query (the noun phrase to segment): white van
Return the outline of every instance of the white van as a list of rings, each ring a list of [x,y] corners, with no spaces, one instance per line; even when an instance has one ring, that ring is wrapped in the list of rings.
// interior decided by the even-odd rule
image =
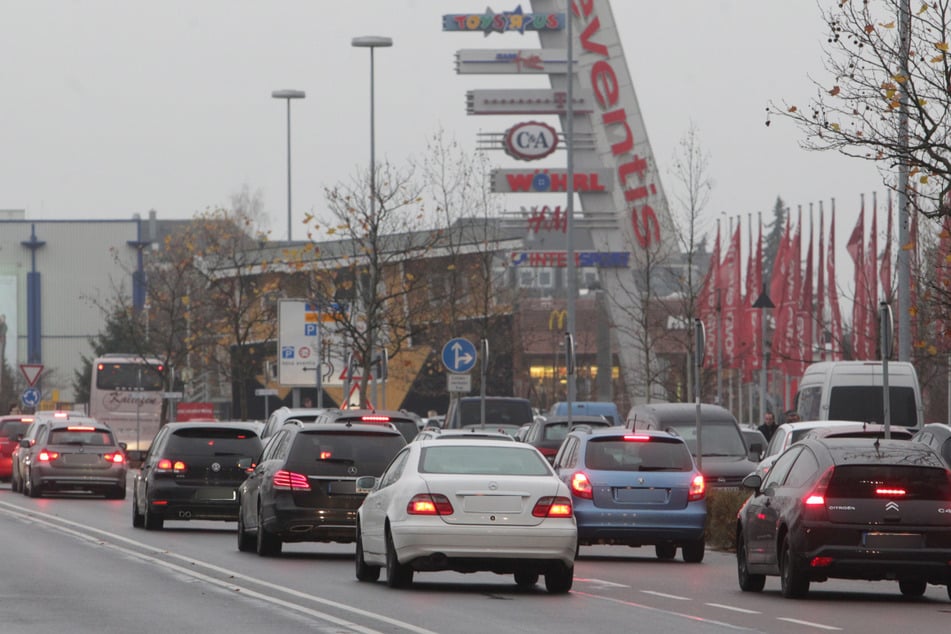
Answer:
[[[868,422],[884,423],[883,388],[883,370],[881,361],[840,361],[813,363],[807,367],[799,384],[796,400],[796,408],[802,420],[850,420]],[[892,425],[920,429],[924,420],[923,404],[916,370],[911,363],[889,361],[888,366],[890,421]]]

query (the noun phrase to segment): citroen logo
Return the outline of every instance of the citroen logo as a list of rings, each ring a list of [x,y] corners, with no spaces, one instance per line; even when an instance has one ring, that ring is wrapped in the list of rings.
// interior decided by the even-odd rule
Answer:
[[[888,511],[900,512],[900,507],[897,502],[893,501],[888,501],[885,505],[885,510]]]
[[[221,471],[221,467],[220,463],[216,462],[213,462],[210,467],[212,471],[216,473]]]

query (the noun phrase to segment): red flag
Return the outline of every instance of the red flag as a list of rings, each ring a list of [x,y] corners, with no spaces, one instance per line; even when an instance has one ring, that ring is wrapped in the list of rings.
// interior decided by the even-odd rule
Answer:
[[[810,217],[810,229],[803,283],[797,323],[797,341],[799,345],[800,359],[798,371],[794,372],[794,376],[801,376],[807,364],[812,362],[813,354],[813,327],[815,323],[814,316],[815,312],[813,300],[813,234]]]
[[[721,290],[721,321],[720,325],[722,340],[722,356],[723,368],[736,368],[737,346],[737,328],[739,320],[739,308],[741,304],[741,262],[740,257],[741,253],[740,222],[736,227],[726,254],[719,267],[718,286]]]
[[[698,295],[698,316],[704,324],[706,334],[704,356],[704,367],[714,367],[716,362],[716,323],[719,300],[719,295],[717,287],[719,276],[720,240],[720,230],[718,221],[716,239],[705,278]]]
[[[818,249],[818,260],[816,272],[816,290],[815,305],[816,305],[814,322],[815,326],[816,340],[815,342],[821,351],[820,356],[820,360],[824,360],[825,346],[826,341],[825,332],[825,262],[824,239],[824,212],[821,200],[819,206],[820,227]]]
[[[761,369],[762,363],[762,344],[761,337],[762,329],[761,320],[764,309],[752,308],[763,289],[762,278],[762,223],[760,219],[755,255],[751,245],[748,257],[746,287],[744,330],[740,335],[740,340],[745,350],[743,367],[744,371],[743,380],[748,383],[753,381],[753,374]],[[752,226],[749,231],[752,238]]]
[[[801,357],[797,340],[796,327],[796,321],[800,296],[801,270],[801,221],[787,247],[785,269],[786,277],[783,287],[783,292],[777,305],[776,319],[773,349],[774,355],[778,360],[786,375],[797,376]]]
[[[866,273],[866,259],[864,253],[864,196],[863,194],[859,218],[857,223],[847,243],[847,249],[854,263],[854,291],[855,295],[853,305],[853,355],[856,360],[864,360],[872,358],[868,351],[869,330],[868,307],[869,300]]]
[[[940,305],[946,305],[946,299],[951,291],[951,216],[945,216],[939,236],[939,241],[936,254],[935,269],[935,283]],[[948,332],[948,317],[946,313],[940,314],[935,323],[936,342],[940,351],[947,350]]]
[[[864,276],[867,283],[868,303],[867,332],[870,339],[866,343],[869,354],[868,358],[879,358],[876,354],[877,344],[880,340],[877,315],[879,299],[877,249],[877,196],[873,191],[873,209],[868,248],[866,252],[866,271]]]
[[[890,303],[892,299],[892,292],[893,286],[892,282],[891,263],[892,255],[891,250],[893,226],[893,218],[892,199],[889,192],[888,199],[886,241],[879,273],[883,294],[885,301]]]
[[[826,272],[830,312],[830,323],[829,328],[831,343],[831,361],[838,361],[843,359],[843,330],[840,305],[838,299],[835,271],[835,208],[833,199],[831,209],[829,242],[826,260]]]

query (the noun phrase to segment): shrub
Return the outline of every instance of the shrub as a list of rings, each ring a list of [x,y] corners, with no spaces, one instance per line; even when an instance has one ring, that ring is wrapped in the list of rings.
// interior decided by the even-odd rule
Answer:
[[[707,547],[720,550],[735,551],[735,530],[737,514],[740,508],[750,495],[750,491],[744,488],[736,489],[721,489],[711,488],[707,490],[707,514],[705,536]]]

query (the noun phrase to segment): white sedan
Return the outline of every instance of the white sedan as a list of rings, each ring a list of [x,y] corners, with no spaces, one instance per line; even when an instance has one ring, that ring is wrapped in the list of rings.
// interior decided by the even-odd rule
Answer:
[[[389,587],[409,587],[415,571],[453,570],[459,572],[491,571],[500,574],[513,574],[517,586],[530,589],[543,574],[547,591],[560,594],[571,590],[577,537],[570,492],[541,454],[532,446],[501,440],[443,439],[409,443],[394,459],[380,478],[364,477],[357,480],[357,488],[372,488],[358,511],[356,551],[356,576],[359,581],[376,581],[385,566]]]

